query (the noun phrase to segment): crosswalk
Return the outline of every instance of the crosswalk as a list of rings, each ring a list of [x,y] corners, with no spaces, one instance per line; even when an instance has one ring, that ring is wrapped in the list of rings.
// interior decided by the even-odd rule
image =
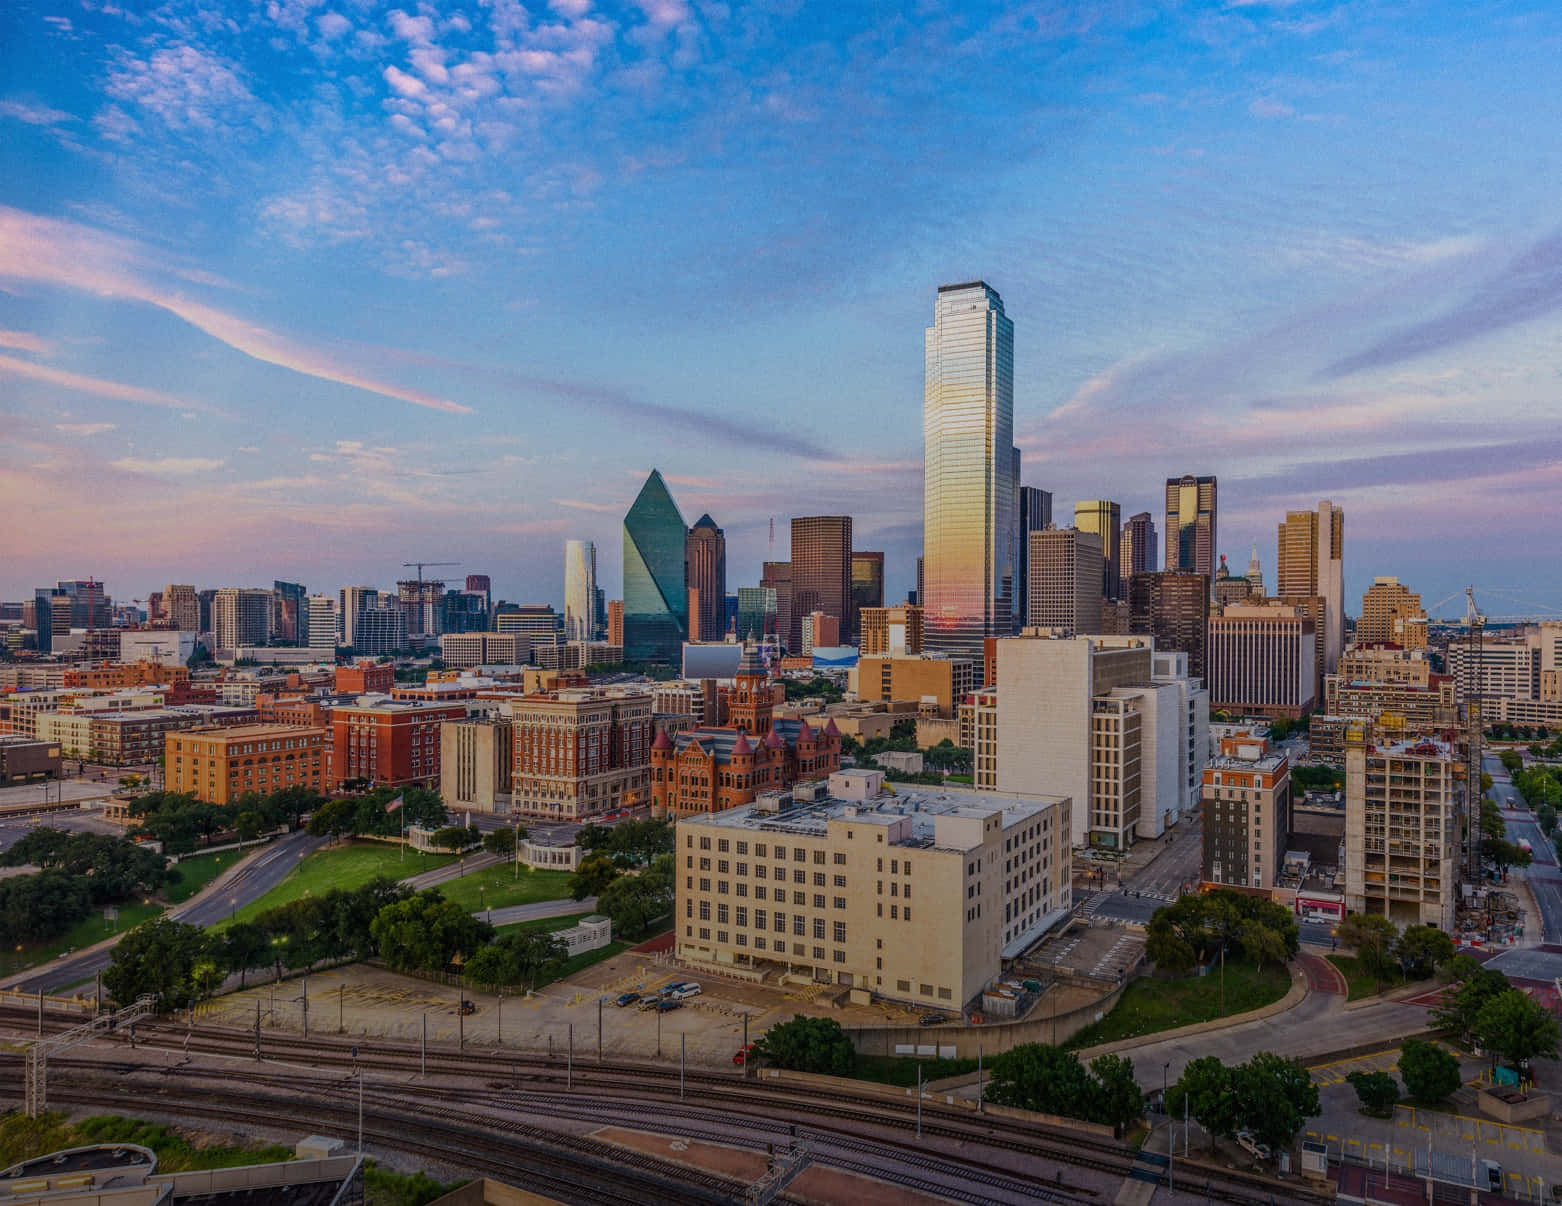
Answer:
[[[1137,897],[1125,896],[1118,892],[1097,892],[1086,898],[1080,907],[1080,914],[1087,918],[1101,917],[1105,919],[1140,920],[1141,907],[1130,912],[1125,907],[1132,901],[1154,901],[1157,908],[1161,904],[1174,902],[1177,898],[1174,892],[1149,890],[1140,890]]]

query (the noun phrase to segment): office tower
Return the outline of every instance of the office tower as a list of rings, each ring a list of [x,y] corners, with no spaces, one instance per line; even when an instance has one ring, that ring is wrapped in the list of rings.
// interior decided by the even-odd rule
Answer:
[[[216,593],[216,588],[207,588],[199,591],[197,596],[199,612],[198,631],[209,634],[213,629],[213,609]]]
[[[306,597],[305,608],[307,644],[309,648],[329,651],[329,655],[334,657],[337,639],[338,625],[335,597],[325,594],[315,594]]]
[[[38,653],[48,654],[52,652],[56,633],[54,599],[64,593],[48,588],[41,588],[34,591],[36,646]],[[57,633],[60,636],[68,635],[68,626]]]
[[[1186,476],[1167,479],[1165,488],[1166,544],[1165,570],[1195,572],[1205,575],[1207,585],[1214,575],[1217,553],[1217,485],[1215,476]]]
[[[201,632],[200,617],[200,601],[194,585],[171,584],[165,587],[163,594],[163,610],[166,620],[180,631]]]
[[[737,593],[728,593],[723,600],[723,634],[730,634],[736,631],[735,627],[739,610],[739,599]]]
[[[776,634],[780,643],[791,652],[801,647],[800,623],[794,603],[792,568],[790,562],[763,562],[760,587],[775,591]]]
[[[892,607],[865,609],[860,615],[861,632],[859,650],[862,657],[877,655],[916,656],[923,652],[923,622],[922,609],[917,605],[903,604]]]
[[[1246,577],[1250,584],[1253,596],[1264,597],[1265,592],[1261,567],[1257,549],[1257,541],[1252,544],[1249,562],[1247,568]]]
[[[741,587],[738,592],[737,603],[736,635],[739,642],[760,641],[768,636],[776,636],[778,620],[776,590],[768,587]]]
[[[491,598],[491,580],[489,575],[483,574],[468,574],[465,580],[465,590],[472,593],[480,593]]]
[[[720,641],[725,633],[726,562],[724,533],[707,512],[688,530],[686,542],[687,585],[690,592],[689,639],[693,641],[710,642]]]
[[[1155,571],[1157,567],[1156,532],[1150,512],[1141,512],[1129,518],[1123,525],[1120,541],[1119,563],[1122,576],[1121,598],[1126,598],[1127,586],[1130,579],[1137,574]]]
[[[1174,650],[1187,654],[1189,676],[1200,680],[1206,677],[1210,590],[1208,578],[1203,574],[1166,570],[1138,575],[1131,579],[1129,593],[1131,633],[1151,635],[1157,650]]]
[[[387,600],[384,604],[366,608],[358,613],[354,620],[354,634],[350,645],[357,653],[377,655],[391,654],[407,647],[406,613],[395,600]]]
[[[272,591],[272,614],[271,629],[273,639],[282,645],[301,645],[307,643],[307,621],[301,624],[304,602],[307,592],[303,584],[274,580]]]
[[[558,637],[560,617],[550,604],[529,604],[525,605],[505,604],[496,613],[494,620],[494,630],[500,633],[525,635],[532,638],[533,644],[556,643]]]
[[[1282,869],[1285,852],[1284,840],[1291,830],[1291,801],[1288,756],[1269,750],[1267,738],[1244,733],[1220,738],[1220,752],[1203,770],[1203,878],[1207,883],[1239,888],[1272,889]]]
[[[884,554],[880,552],[861,551],[853,550],[851,558],[851,577],[852,637],[860,641],[860,613],[865,608],[882,608],[884,604]]]
[[[489,616],[484,593],[450,589],[445,592],[441,601],[440,633],[482,632],[489,627]]]
[[[397,600],[405,615],[407,633],[436,636],[443,632],[445,586],[442,580],[415,579],[397,581]]]
[[[685,563],[687,527],[659,472],[653,469],[625,518],[623,529],[623,566],[625,615],[624,652],[625,661],[651,661],[677,665],[688,629]]]
[[[563,820],[586,819],[649,801],[651,748],[655,730],[650,693],[631,687],[602,690],[565,690],[535,693],[513,702],[514,730],[513,809],[521,814]],[[653,498],[653,521],[662,521],[668,506]],[[680,517],[676,518],[680,566],[685,528]],[[663,617],[653,619],[652,635],[669,621]]]
[[[929,650],[964,657],[981,666],[984,639],[1013,633],[1016,523],[1013,442],[1013,323],[1005,314],[1000,296],[983,281],[939,287],[933,325],[925,331],[924,486],[924,561],[917,602],[924,607],[925,641]]]
[[[1031,535],[1052,525],[1052,496],[1050,492],[1036,487],[1021,487],[1018,491],[1018,514],[1016,534],[1017,586],[1015,616],[1020,625],[1026,624],[1029,613],[1029,545]]]
[[[811,656],[816,648],[830,648],[839,646],[841,642],[840,619],[815,610],[802,618],[802,654]]]
[[[1465,800],[1464,762],[1447,743],[1422,737],[1409,741],[1384,741],[1379,733],[1368,739],[1363,725],[1350,726],[1345,737],[1345,906],[1352,913],[1380,913],[1399,925],[1428,924],[1448,932],[1454,931],[1461,828],[1460,814]]]
[[[1212,708],[1244,715],[1297,719],[1313,708],[1316,697],[1316,626],[1304,609],[1272,600],[1262,603],[1229,605],[1208,621],[1208,683]]]
[[[150,623],[167,623],[163,592],[155,591],[149,594],[146,599],[145,616],[146,621]]]
[[[1099,535],[1072,528],[1050,528],[1031,534],[1028,560],[1030,579],[1028,590],[1030,611],[1025,620],[1026,626],[1058,629],[1069,635],[1100,632],[1102,617],[1102,588],[1104,559]]]
[[[244,646],[265,645],[271,636],[270,626],[272,618],[273,596],[271,591],[254,588],[226,588],[217,590],[213,605],[213,631],[215,648],[231,650]]]
[[[802,617],[816,611],[837,618],[847,639],[851,639],[850,620],[852,537],[852,519],[848,516],[794,517],[791,522],[791,567],[794,623],[798,626],[799,648]]]
[[[1119,503],[1105,500],[1076,501],[1074,512],[1074,526],[1078,531],[1093,533],[1097,536],[1103,555],[1103,568],[1100,594],[1104,599],[1115,601],[1121,596],[1121,528]]]
[[[569,540],[566,544],[564,584],[564,632],[567,640],[588,640],[597,636],[593,620],[597,588],[597,565],[595,544],[589,541]]]
[[[608,601],[606,609],[606,625],[608,644],[622,647],[624,642],[624,601],[620,599]]]
[[[85,580],[61,580],[57,582],[56,597],[62,594],[70,599],[70,627],[86,629],[111,626],[112,600],[106,594],[104,584],[96,579],[90,578]]]
[[[1300,596],[1285,595],[1264,597],[1255,595],[1249,602],[1275,602],[1294,609],[1312,621],[1315,636],[1314,655],[1313,708],[1319,708],[1323,704],[1326,679],[1328,675],[1325,662],[1324,639],[1328,624],[1328,604],[1320,595]]]
[[[1378,576],[1364,595],[1361,614],[1355,629],[1355,644],[1362,645],[1373,643],[1391,642],[1407,649],[1425,649],[1427,645],[1427,614],[1422,608],[1419,594],[1404,587],[1394,576]]]
[[[341,644],[350,647],[357,648],[357,617],[367,610],[379,606],[379,592],[376,588],[367,586],[340,587],[338,594],[338,619]]]

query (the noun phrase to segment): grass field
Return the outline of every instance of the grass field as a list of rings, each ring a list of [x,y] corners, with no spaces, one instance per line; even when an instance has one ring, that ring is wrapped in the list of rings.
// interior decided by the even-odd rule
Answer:
[[[1362,968],[1358,959],[1353,956],[1331,955],[1327,957],[1345,977],[1348,984],[1348,1000],[1352,1001],[1376,995],[1380,990],[1385,991],[1399,986],[1405,982],[1399,976],[1392,976],[1380,982]]]
[[[191,898],[225,870],[229,869],[239,860],[241,852],[236,850],[185,858],[175,866],[181,876],[179,883],[166,885],[162,894],[172,904],[179,904]],[[253,853],[253,848],[243,854]]]
[[[438,885],[438,889],[447,899],[457,902],[473,912],[486,908],[496,908],[567,898],[571,874],[561,871],[533,870],[521,866],[518,879],[514,863],[487,867]]]
[[[1064,1046],[1075,1049],[1121,1040],[1251,1011],[1282,998],[1290,988],[1290,976],[1285,966],[1267,965],[1261,971],[1245,960],[1226,960],[1224,972],[1224,1010],[1221,1006],[1221,974],[1218,967],[1202,978],[1196,975],[1175,979],[1142,978],[1131,983],[1108,1016],[1075,1034]]]
[[[165,906],[159,902],[118,905],[118,922],[105,922],[101,908],[94,909],[91,915],[51,942],[0,951],[0,975],[9,975],[44,963],[70,951],[85,948],[161,914]]]
[[[409,850],[403,860],[400,846],[370,842],[350,842],[344,845],[323,848],[304,857],[297,868],[264,896],[238,910],[233,920],[250,920],[267,910],[306,896],[326,893],[335,888],[352,890],[381,874],[395,880],[451,862],[454,856],[445,854],[420,854]],[[212,928],[221,929],[232,922],[224,920]]]

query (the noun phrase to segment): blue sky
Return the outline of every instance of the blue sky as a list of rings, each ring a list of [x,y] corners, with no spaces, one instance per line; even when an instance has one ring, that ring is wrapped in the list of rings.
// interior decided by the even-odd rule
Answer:
[[[1167,474],[1219,474],[1222,549],[1241,567],[1254,540],[1269,572],[1282,512],[1327,497],[1347,508],[1347,593],[1394,572],[1435,602],[1474,581],[1492,612],[1562,607],[1558,379],[1562,356],[1562,11],[1543,4],[1322,2],[840,5],[488,0],[441,7],[277,0],[238,4],[12,4],[0,12],[0,499],[0,596],[93,572],[124,598],[175,580],[214,584],[392,582],[405,559],[459,560],[517,601],[560,597],[564,539],[596,539],[607,585],[618,583],[621,517],[651,466],[661,468],[689,520],[707,510],[728,530],[730,587],[756,580],[772,515],[782,557],[791,514],[852,513],[861,547],[885,549],[891,592],[905,590],[920,541],[921,341],[938,283],[983,276],[1001,292],[1016,327],[1016,423],[1028,483],[1157,515]]]

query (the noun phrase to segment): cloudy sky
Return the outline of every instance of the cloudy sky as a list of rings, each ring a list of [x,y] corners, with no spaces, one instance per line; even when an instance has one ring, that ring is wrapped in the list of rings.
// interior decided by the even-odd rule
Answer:
[[[886,549],[891,593],[909,586],[920,541],[922,336],[939,282],[983,277],[1002,293],[1016,329],[1016,424],[1029,484],[1157,514],[1167,474],[1219,474],[1222,550],[1243,567],[1253,540],[1270,575],[1281,514],[1327,496],[1347,509],[1347,592],[1393,572],[1435,602],[1473,582],[1490,612],[1562,608],[1562,8],[1475,0],[843,4],[474,0],[421,7],[356,0],[53,4],[8,0],[0,25],[0,598],[61,578],[97,574],[117,597],[141,596],[170,580],[206,585],[391,583],[413,558],[459,561],[515,601],[559,598],[565,538],[596,539],[609,591],[619,583],[620,519],[649,468],[660,467],[690,522],[707,509],[728,531],[730,587],[755,581],[773,515],[781,558],[792,514],[852,513],[859,547]]]

